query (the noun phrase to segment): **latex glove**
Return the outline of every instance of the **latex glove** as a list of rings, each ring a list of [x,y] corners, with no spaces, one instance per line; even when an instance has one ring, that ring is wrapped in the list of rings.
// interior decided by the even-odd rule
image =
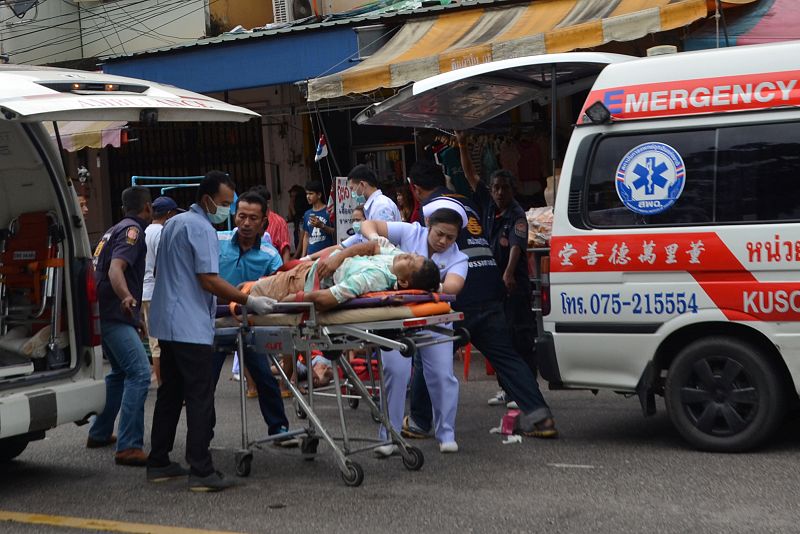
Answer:
[[[394,245],[385,237],[375,234],[368,239],[371,241],[377,242],[381,248],[385,248],[394,247]]]
[[[246,305],[247,309],[259,315],[264,315],[272,312],[274,306],[277,302],[276,300],[265,296],[252,296],[248,296]]]

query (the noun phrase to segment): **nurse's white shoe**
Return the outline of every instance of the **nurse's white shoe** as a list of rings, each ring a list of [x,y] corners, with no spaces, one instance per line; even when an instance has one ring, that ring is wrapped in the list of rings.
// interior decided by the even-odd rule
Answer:
[[[458,446],[457,442],[453,441],[449,442],[440,443],[439,446],[440,453],[458,453]]]
[[[379,458],[387,458],[393,455],[398,453],[398,447],[392,443],[388,445],[381,446],[374,448],[374,455]]]

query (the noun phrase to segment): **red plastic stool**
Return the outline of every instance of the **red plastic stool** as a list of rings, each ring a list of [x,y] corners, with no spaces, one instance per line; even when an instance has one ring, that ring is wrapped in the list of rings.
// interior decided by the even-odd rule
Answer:
[[[468,381],[471,362],[471,357],[472,347],[471,343],[466,345],[464,352],[464,378],[465,382]],[[486,371],[486,375],[494,375],[495,371],[489,362],[488,359],[484,358]]]

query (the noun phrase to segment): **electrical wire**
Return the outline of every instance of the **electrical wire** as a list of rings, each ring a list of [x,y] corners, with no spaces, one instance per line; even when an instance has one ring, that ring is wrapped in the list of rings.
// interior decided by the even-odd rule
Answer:
[[[91,29],[76,30],[71,33],[54,38],[42,43],[38,43],[30,46],[18,48],[14,53],[16,54],[27,53],[39,49],[55,46],[61,44],[68,43],[82,37],[86,38],[94,34],[101,33],[102,26],[96,26]],[[169,4],[164,4],[161,11],[157,11],[152,15],[157,16],[167,13],[172,6],[181,3],[181,0],[176,0]],[[43,28],[12,37],[19,37],[26,36],[63,25],[62,23],[48,28]],[[80,8],[86,10],[94,16],[99,18],[99,15],[86,8]],[[149,0],[139,0],[136,4],[147,2]],[[111,8],[116,11],[120,8]],[[120,23],[119,19],[114,21]]]
[[[28,60],[29,64],[44,60],[55,55],[77,50],[104,40],[104,36],[100,38],[86,42],[79,46],[62,50],[33,59]],[[171,10],[172,7],[178,4],[186,4],[181,0],[174,0],[172,3],[160,5],[163,9],[160,11],[152,13],[148,17],[144,17],[141,21],[147,21],[160,16]],[[187,12],[183,11],[176,17],[156,27],[157,29],[172,23],[183,17],[206,8],[204,4],[200,7]],[[39,49],[53,46],[67,42],[72,39],[63,39],[59,41],[53,41],[37,46],[26,49],[23,52],[30,52]],[[84,33],[84,36],[99,33],[102,35],[102,27],[98,27],[94,29]],[[113,51],[114,47],[110,46],[95,55],[100,57],[107,52]],[[210,5],[220,0],[212,0],[209,4]],[[142,35],[148,35],[143,32],[138,32]]]
[[[86,30],[77,30],[70,34],[60,36],[43,43],[39,43],[26,47],[22,47],[13,52],[16,54],[27,53],[36,50],[70,42],[77,38],[90,36],[97,33],[102,30],[102,26],[96,26],[92,29]],[[170,11],[173,6],[184,3],[183,0],[174,0],[173,2],[159,6],[161,11],[151,12],[151,17],[160,16]],[[49,28],[44,28],[25,33],[16,37],[28,36],[35,33],[63,25],[58,25],[54,25]],[[129,6],[147,2],[150,0],[140,0],[134,4],[129,4]],[[99,16],[87,8],[80,8],[84,9],[94,16]],[[127,12],[123,11],[126,17],[131,17]],[[111,8],[116,11],[121,8]],[[9,40],[16,36],[12,36]]]

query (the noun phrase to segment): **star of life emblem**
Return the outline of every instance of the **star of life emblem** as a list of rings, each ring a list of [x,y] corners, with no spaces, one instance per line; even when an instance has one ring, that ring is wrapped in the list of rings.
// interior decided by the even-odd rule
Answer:
[[[619,198],[628,209],[642,215],[654,215],[669,209],[681,196],[685,183],[685,170],[684,163],[679,153],[669,145],[657,142],[640,144],[628,152],[618,165],[616,175],[616,188]]]

